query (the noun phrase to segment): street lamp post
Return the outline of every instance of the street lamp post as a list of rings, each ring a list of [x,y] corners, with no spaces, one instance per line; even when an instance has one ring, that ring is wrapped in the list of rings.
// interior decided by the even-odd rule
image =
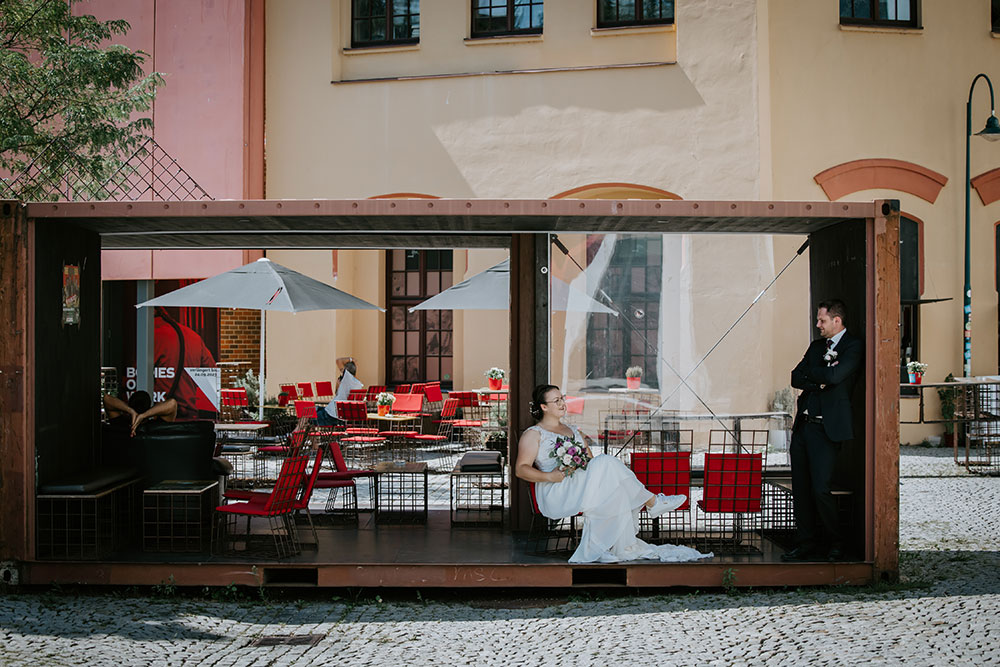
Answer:
[[[970,245],[970,202],[971,194],[970,141],[972,134],[972,114],[971,109],[972,97],[975,86],[980,78],[984,79],[989,87],[991,112],[984,129],[975,134],[993,142],[1000,139],[1000,124],[995,113],[994,93],[992,83],[987,75],[980,73],[973,79],[970,89],[967,105],[966,152],[965,232],[964,263],[964,294],[963,307],[964,314],[963,327],[963,375],[971,378],[971,344],[972,340],[971,321],[972,314],[971,301],[971,268]]]

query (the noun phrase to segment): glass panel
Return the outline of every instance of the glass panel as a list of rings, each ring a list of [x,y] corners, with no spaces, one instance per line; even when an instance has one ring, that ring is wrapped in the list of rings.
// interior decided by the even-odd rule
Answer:
[[[444,270],[451,271],[453,268],[453,251],[443,251],[441,263],[441,269]]]
[[[419,357],[406,357],[406,380],[410,382],[418,382],[422,379],[420,376],[420,372]]]
[[[446,330],[451,330],[453,327],[452,323],[453,319],[453,311],[449,310],[440,311],[441,321],[440,328]]]
[[[404,294],[405,273],[401,272],[393,272],[391,280],[391,292],[393,296],[403,296]]]
[[[393,30],[392,39],[401,40],[409,39],[410,35],[409,26],[406,17],[393,17]]]
[[[440,354],[440,338],[438,332],[428,332],[427,337],[427,343],[425,353],[428,355],[436,355]]]
[[[391,351],[398,354],[405,352],[404,347],[405,334],[401,331],[392,332],[391,341]]]
[[[371,41],[384,41],[386,38],[385,32],[386,26],[383,20],[373,20],[371,27]]]
[[[439,370],[440,362],[440,358],[429,358],[425,361],[427,365],[426,370],[426,380],[431,382],[440,380],[440,374]]]
[[[441,357],[441,382],[449,382],[452,380],[453,368],[453,361],[451,357]]]
[[[441,289],[442,291],[452,286],[453,282],[453,275],[451,271],[441,272]]]
[[[420,295],[420,276],[419,272],[413,271],[409,271],[406,275],[406,294],[410,296],[416,296]]]
[[[408,250],[406,253],[406,269],[412,271],[420,269],[420,255],[418,250]]]
[[[403,307],[396,306],[391,309],[391,325],[393,329],[403,329],[405,325],[406,309]]]
[[[872,11],[872,7],[869,0],[854,0],[854,18],[861,19],[869,19],[873,18]]]
[[[365,19],[354,21],[353,40],[356,42],[365,42],[370,41],[371,37],[369,20]]]
[[[636,19],[635,2],[634,0],[620,0],[618,3],[618,21],[631,21]]]
[[[852,0],[840,0],[840,16],[843,18],[853,18],[853,11]]]
[[[443,331],[441,334],[441,353],[445,355],[453,355],[452,344],[452,331]]]
[[[386,13],[386,7],[385,0],[371,0],[371,16],[376,17],[385,17]]]
[[[405,269],[405,251],[401,250],[391,250],[392,263],[391,268],[395,271],[401,271]]]
[[[809,284],[783,276],[755,303],[759,293],[794,255],[801,237],[755,235],[577,234],[561,232],[559,238],[571,255],[552,254],[549,276],[569,285],[567,301],[551,300],[549,313],[550,349],[548,381],[572,396],[585,396],[584,413],[568,417],[585,432],[601,433],[606,415],[639,409],[662,415],[651,423],[684,422],[678,428],[694,430],[695,451],[708,442],[708,430],[734,427],[734,415],[756,415],[775,411],[776,396],[787,394],[788,377],[812,337]],[[632,365],[643,370],[639,389],[627,389],[625,372]],[[744,428],[779,430],[784,422],[766,420]],[[806,264],[797,258],[795,271],[808,271]],[[784,405],[779,411],[794,411],[794,405]]]
[[[406,348],[405,353],[408,355],[416,355],[420,354],[420,347],[419,343],[420,339],[420,335],[419,331],[406,332]]]
[[[406,328],[410,330],[418,330],[420,326],[420,313],[423,311],[415,311],[411,312],[406,312]]]
[[[391,364],[391,382],[394,383],[403,381],[405,377],[405,363],[403,357],[392,357]]]
[[[617,14],[616,10],[617,6],[617,0],[599,0],[598,7],[598,21],[602,23],[605,22],[613,22],[617,20]]]
[[[910,21],[912,17],[910,0],[896,0],[898,20],[903,21]]]
[[[440,311],[434,310],[425,311],[425,317],[426,327],[429,329],[437,329],[439,324],[439,317]]]
[[[440,290],[440,274],[437,272],[429,272],[426,276],[426,284],[425,293],[429,296],[437,294]]]
[[[354,5],[354,13],[355,17],[365,17],[370,16],[371,10],[371,4],[370,0],[355,0]]]

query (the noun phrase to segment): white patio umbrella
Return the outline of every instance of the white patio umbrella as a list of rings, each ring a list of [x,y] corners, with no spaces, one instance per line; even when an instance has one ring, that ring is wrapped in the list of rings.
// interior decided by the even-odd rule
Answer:
[[[385,311],[382,308],[262,257],[254,262],[206,279],[136,305],[136,308],[152,306],[179,307],[205,307],[254,309],[262,311],[261,319],[259,414],[263,418],[265,330],[264,311],[296,312],[345,309]]]
[[[453,286],[409,309],[409,311],[422,310],[504,310],[509,309],[509,287],[510,279],[509,258]],[[617,312],[607,307],[553,275],[551,282],[551,305],[553,310],[577,312],[596,312],[612,314],[617,317]]]

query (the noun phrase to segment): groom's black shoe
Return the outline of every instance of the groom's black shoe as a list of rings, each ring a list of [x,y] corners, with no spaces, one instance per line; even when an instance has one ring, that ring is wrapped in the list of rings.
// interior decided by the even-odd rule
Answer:
[[[812,544],[802,544],[783,554],[780,559],[784,562],[798,562],[811,560],[815,555],[815,546]]]

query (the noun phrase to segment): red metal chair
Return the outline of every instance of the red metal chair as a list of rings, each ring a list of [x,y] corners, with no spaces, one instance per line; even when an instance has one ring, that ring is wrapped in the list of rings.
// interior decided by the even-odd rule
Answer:
[[[441,389],[440,382],[430,382],[424,384],[424,391],[426,406],[426,410],[432,414],[436,414],[440,412],[443,406],[443,397]]]
[[[298,418],[305,418],[313,420],[317,419],[317,412],[315,403],[308,400],[296,400],[294,403],[295,413]]]
[[[336,404],[338,418],[344,421],[347,427],[366,427],[368,422],[367,413],[367,404],[363,401],[337,401]]]
[[[298,382],[297,385],[299,397],[303,399],[310,399],[314,397],[312,382]]]
[[[328,401],[332,400],[335,394],[332,381],[316,381],[316,399],[322,401]]]
[[[306,478],[301,491],[294,504],[294,510],[298,513],[304,511],[313,534],[314,543],[318,545],[318,537],[309,508],[309,502],[321,467],[324,454],[323,447],[317,447],[315,457],[312,468]],[[265,492],[239,490],[229,490],[224,493],[224,498],[229,499],[260,503],[265,503],[270,494]]]
[[[288,394],[287,399],[289,401],[293,401],[298,399],[297,388],[295,384],[279,384],[280,392]]]
[[[394,393],[411,393],[411,384],[400,384],[395,387]]]
[[[532,512],[527,541],[527,552],[534,554],[555,554],[573,552],[579,544],[581,531],[576,522],[577,515],[560,519],[550,519],[542,515],[538,507],[534,482],[528,482],[529,493]]]
[[[328,458],[328,462],[333,462],[334,472],[320,472],[318,476],[317,488],[327,488],[331,490],[327,503],[327,512],[333,516],[340,514],[353,514],[357,519],[357,495],[355,480],[361,478],[372,478],[376,475],[373,469],[353,469],[348,467],[338,443],[333,440],[326,443]],[[338,507],[336,502],[339,489],[345,489],[345,501],[342,506]],[[369,489],[373,494],[373,487]]]
[[[349,392],[348,400],[354,402],[366,402],[367,398],[367,393],[365,389],[356,389]]]
[[[701,532],[704,543],[726,553],[757,552],[762,551],[762,502],[763,494],[762,475],[766,463],[767,431],[743,431],[738,434],[712,430],[710,434],[709,450],[705,457],[705,472],[702,498],[696,505],[703,515]],[[736,436],[740,438],[739,442],[734,441]]]
[[[306,455],[290,457],[284,461],[275,484],[265,501],[247,501],[221,505],[216,508],[216,515],[217,536],[226,541],[232,536],[236,520],[244,515],[247,519],[247,530],[244,549],[249,552],[253,548],[250,527],[251,518],[267,518],[277,558],[282,558],[299,553],[300,547],[295,528],[290,519],[295,506],[296,499],[302,487],[305,473],[310,457]]]
[[[638,479],[653,494],[684,495],[689,498],[676,510],[668,512],[656,518],[650,518],[643,508],[640,515],[640,534],[643,540],[655,543],[669,542],[676,543],[687,536],[690,529],[691,459],[692,453],[690,449],[686,451],[656,452],[636,452],[631,454],[631,468]]]

